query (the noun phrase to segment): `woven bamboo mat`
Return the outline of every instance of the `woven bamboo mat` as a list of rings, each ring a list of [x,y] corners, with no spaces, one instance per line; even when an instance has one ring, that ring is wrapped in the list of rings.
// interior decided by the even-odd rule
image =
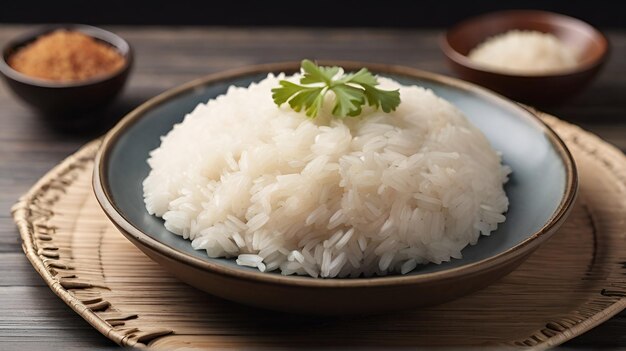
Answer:
[[[90,143],[47,174],[14,206],[14,217],[22,236],[24,251],[35,268],[55,293],[99,331],[121,345],[170,349],[187,348],[274,347],[305,346],[309,347],[444,346],[531,346],[542,348],[557,345],[596,326],[626,307],[626,157],[618,150],[579,128],[548,116],[543,116],[566,142],[575,156],[581,176],[580,197],[570,218],[559,232],[518,269],[495,284],[474,294],[440,306],[379,316],[326,318],[296,316],[258,310],[221,300],[187,286],[169,275],[132,245],[109,223],[92,194],[91,177],[93,158],[98,146],[98,141]]]

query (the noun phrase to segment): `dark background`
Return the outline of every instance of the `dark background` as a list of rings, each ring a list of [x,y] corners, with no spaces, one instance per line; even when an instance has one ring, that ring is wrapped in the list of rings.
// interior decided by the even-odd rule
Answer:
[[[583,0],[566,1],[517,0],[503,1],[471,0],[467,1],[437,0],[418,1],[414,0],[360,0],[299,0],[283,1],[261,0],[254,1],[242,0],[201,1],[197,0],[160,1],[156,0],[90,0],[74,1],[36,0],[1,0],[0,23],[55,23],[62,22],[98,24],[177,25],[218,25],[271,26],[394,27],[447,27],[462,19],[485,12],[506,9],[540,9],[558,12],[583,19],[593,25],[603,28],[626,28],[626,1],[618,0]]]

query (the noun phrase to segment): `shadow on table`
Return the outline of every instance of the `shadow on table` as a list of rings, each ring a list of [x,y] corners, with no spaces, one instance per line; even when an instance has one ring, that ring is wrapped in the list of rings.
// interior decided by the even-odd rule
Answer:
[[[94,111],[82,113],[80,117],[74,118],[79,122],[56,124],[43,119],[42,123],[48,128],[58,137],[68,141],[86,141],[103,135],[109,130],[121,119],[127,114],[151,97],[151,96],[144,94],[140,96],[127,96],[121,97],[109,105],[101,109]],[[81,118],[84,118],[84,123],[80,122]]]

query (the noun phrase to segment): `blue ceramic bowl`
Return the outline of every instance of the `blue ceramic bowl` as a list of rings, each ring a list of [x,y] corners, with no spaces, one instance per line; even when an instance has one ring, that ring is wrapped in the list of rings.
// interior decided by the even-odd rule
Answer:
[[[256,306],[295,312],[331,314],[375,312],[441,303],[483,287],[511,271],[553,234],[566,218],[577,194],[577,174],[572,157],[559,137],[532,113],[515,103],[477,86],[458,80],[404,67],[344,62],[329,62],[351,70],[364,67],[405,84],[415,84],[431,89],[438,95],[456,105],[487,136],[494,148],[502,152],[504,163],[512,167],[513,173],[505,188],[510,201],[507,219],[491,236],[481,238],[477,245],[465,248],[462,258],[438,265],[432,264],[420,266],[408,275],[350,279],[319,279],[259,272],[255,269],[235,265],[234,260],[209,258],[204,251],[195,251],[189,242],[166,230],[161,219],[148,214],[143,203],[142,181],[149,174],[148,153],[160,145],[160,137],[166,133],[198,104],[224,93],[230,85],[245,86],[262,79],[270,72],[295,72],[300,67],[298,63],[263,65],[209,76],[174,89],[152,99],[132,112],[106,135],[96,161],[93,182],[97,198],[106,213],[125,236],[148,255],[182,280],[203,290],[228,299]]]

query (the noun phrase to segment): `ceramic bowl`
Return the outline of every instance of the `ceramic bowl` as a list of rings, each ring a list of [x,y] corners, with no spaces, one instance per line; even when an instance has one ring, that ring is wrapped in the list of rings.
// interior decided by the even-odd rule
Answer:
[[[557,104],[574,95],[588,85],[597,74],[607,59],[609,51],[608,39],[598,30],[583,21],[563,15],[544,11],[524,10],[513,10],[490,13],[463,21],[447,31],[440,41],[440,46],[452,69],[459,77],[491,89],[515,100],[537,105],[552,105]],[[575,49],[580,53],[578,65],[574,68],[543,74],[516,74],[494,70],[474,62],[467,57],[470,51],[488,38],[515,29],[536,31],[553,34],[565,44]]]
[[[106,135],[95,162],[93,185],[98,200],[105,212],[121,232],[142,251],[184,282],[223,298],[253,306],[298,313],[329,314],[362,314],[404,309],[441,303],[469,293],[486,286],[514,269],[555,232],[565,219],[573,203],[577,190],[577,174],[571,155],[556,134],[533,114],[519,105],[477,86],[454,79],[405,67],[345,62],[323,62],[323,64],[338,64],[349,70],[365,67],[406,84],[416,84],[429,88],[461,109],[474,124],[483,131],[495,148],[503,153],[504,162],[512,167],[513,173],[505,188],[511,202],[506,221],[490,237],[482,237],[476,245],[464,249],[462,258],[438,265],[434,264],[423,265],[406,275],[349,279],[322,279],[298,276],[284,276],[278,273],[262,273],[255,269],[239,266],[231,259],[208,258],[205,251],[195,251],[189,242],[165,230],[162,220],[147,213],[143,200],[142,181],[150,172],[146,161],[149,152],[160,145],[160,137],[166,133],[198,104],[224,93],[230,85],[246,86],[265,77],[268,72],[296,72],[300,63],[262,65],[209,76],[178,87],[154,98],[130,113]]]
[[[39,113],[47,122],[56,127],[67,129],[78,129],[98,122],[99,115],[93,112],[111,102],[120,92],[125,84],[133,63],[133,57],[130,45],[121,37],[111,32],[92,26],[76,24],[61,24],[41,27],[18,37],[9,42],[3,47],[0,62],[0,71],[11,90],[23,101]],[[8,63],[8,58],[16,51],[43,35],[61,29],[78,31],[114,47],[125,59],[124,67],[107,75],[85,80],[70,82],[58,82],[34,78],[14,70]]]

